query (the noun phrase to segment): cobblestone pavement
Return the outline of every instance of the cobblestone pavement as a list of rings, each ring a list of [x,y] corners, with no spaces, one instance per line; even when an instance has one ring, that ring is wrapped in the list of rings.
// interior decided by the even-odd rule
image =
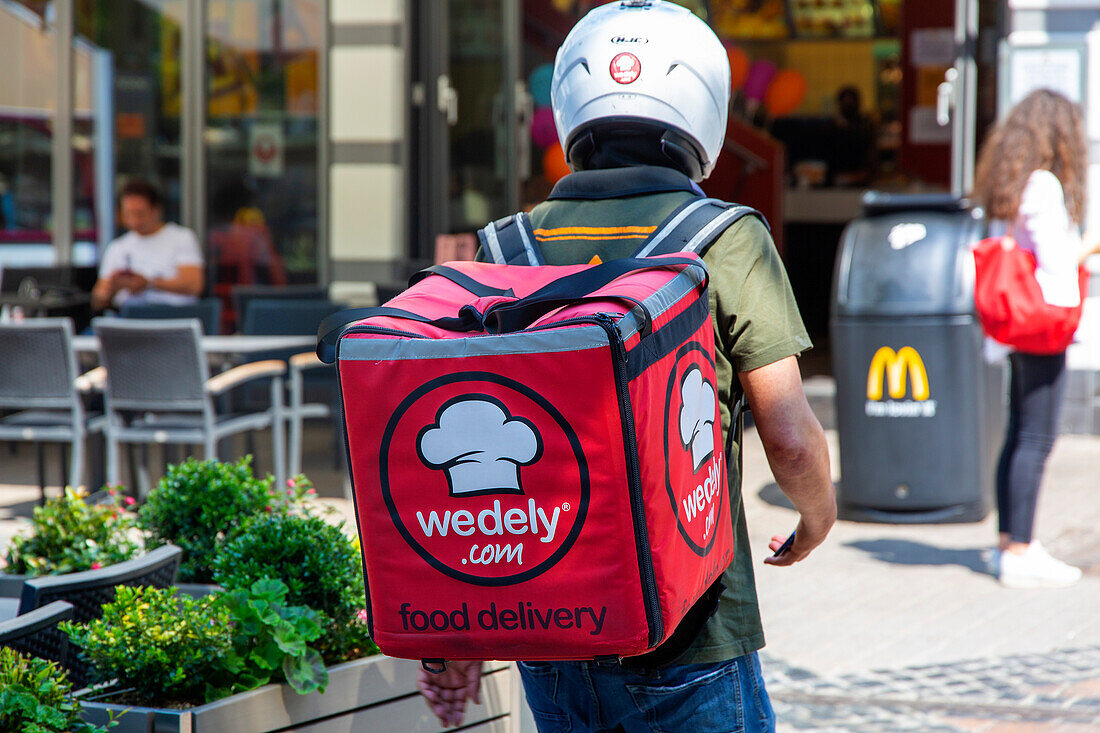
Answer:
[[[1021,655],[824,678],[763,653],[765,675],[782,731],[808,731],[846,733],[853,731],[916,731],[935,733],[1083,732],[1100,730],[1100,647],[1034,655]]]

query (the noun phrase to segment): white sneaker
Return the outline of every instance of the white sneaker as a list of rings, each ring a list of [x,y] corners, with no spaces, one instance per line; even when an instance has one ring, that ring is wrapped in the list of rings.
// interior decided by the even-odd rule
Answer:
[[[1081,570],[1051,557],[1039,541],[1033,540],[1023,555],[1006,552],[999,553],[999,568],[998,577],[1003,586],[1015,588],[1046,588],[1070,586],[1077,582],[1082,574]]]

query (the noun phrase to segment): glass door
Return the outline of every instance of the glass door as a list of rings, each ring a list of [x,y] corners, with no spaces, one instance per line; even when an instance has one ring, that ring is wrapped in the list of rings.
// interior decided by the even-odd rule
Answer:
[[[319,195],[318,190],[319,64],[324,12],[323,0],[207,0],[205,7],[206,54],[204,71],[207,103],[203,140],[206,163],[206,235],[210,289],[223,300],[222,329],[229,333],[241,325],[230,293],[238,285],[280,285],[317,282]]]
[[[114,208],[114,192],[129,178],[145,178],[159,186],[165,199],[165,220],[180,222],[181,210],[181,27],[184,10],[183,0],[149,3],[138,0],[77,0],[75,7],[77,86],[74,132],[77,140],[75,222],[77,235],[109,240],[114,233],[113,222],[103,220]],[[96,196],[106,196],[108,201],[96,201]],[[104,231],[91,233],[93,226]],[[106,142],[107,150],[98,150]]]
[[[520,76],[519,0],[448,0],[434,3],[413,3],[418,51],[413,63],[413,180],[412,189],[416,205],[412,207],[410,230],[414,259],[422,262],[433,258],[439,235],[458,235],[465,239],[488,221],[516,211],[520,204],[520,181],[527,176],[530,100]]]

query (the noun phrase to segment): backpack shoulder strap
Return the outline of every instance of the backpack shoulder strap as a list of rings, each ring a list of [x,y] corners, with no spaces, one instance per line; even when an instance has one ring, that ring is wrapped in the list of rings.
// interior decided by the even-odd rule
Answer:
[[[751,207],[733,204],[710,198],[697,198],[689,201],[684,205],[673,211],[633,256],[640,257],[686,252],[690,252],[702,256],[718,236],[730,226],[745,216],[755,216],[768,227],[764,216]]]
[[[533,232],[527,213],[520,213],[491,222],[478,231],[478,238],[487,261],[498,264],[525,265],[542,265],[546,263]]]

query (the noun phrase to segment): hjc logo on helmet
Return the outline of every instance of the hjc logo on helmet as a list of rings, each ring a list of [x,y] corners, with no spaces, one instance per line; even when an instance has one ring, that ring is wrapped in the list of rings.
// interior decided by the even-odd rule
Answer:
[[[666,488],[676,516],[679,533],[692,551],[701,556],[708,554],[714,543],[714,530],[722,516],[725,476],[724,457],[721,448],[721,424],[714,381],[714,365],[710,355],[702,345],[693,341],[681,346],[669,378],[666,396],[665,433],[665,478]],[[693,480],[674,487],[671,476],[691,476]]]
[[[611,39],[611,43],[618,44],[636,44],[641,45],[648,44],[649,40],[644,37],[615,36]]]
[[[465,373],[433,380],[414,392],[394,412],[382,444],[382,490],[394,524],[404,539],[425,561],[448,576],[473,584],[499,586],[527,581],[553,566],[570,549],[584,522],[589,498],[588,469],[575,431],[551,404],[525,385],[499,376]],[[401,461],[402,471],[415,471],[419,492],[391,492],[387,476],[395,461]],[[546,501],[547,489],[553,487],[553,501]],[[407,461],[412,454],[420,463]]]

